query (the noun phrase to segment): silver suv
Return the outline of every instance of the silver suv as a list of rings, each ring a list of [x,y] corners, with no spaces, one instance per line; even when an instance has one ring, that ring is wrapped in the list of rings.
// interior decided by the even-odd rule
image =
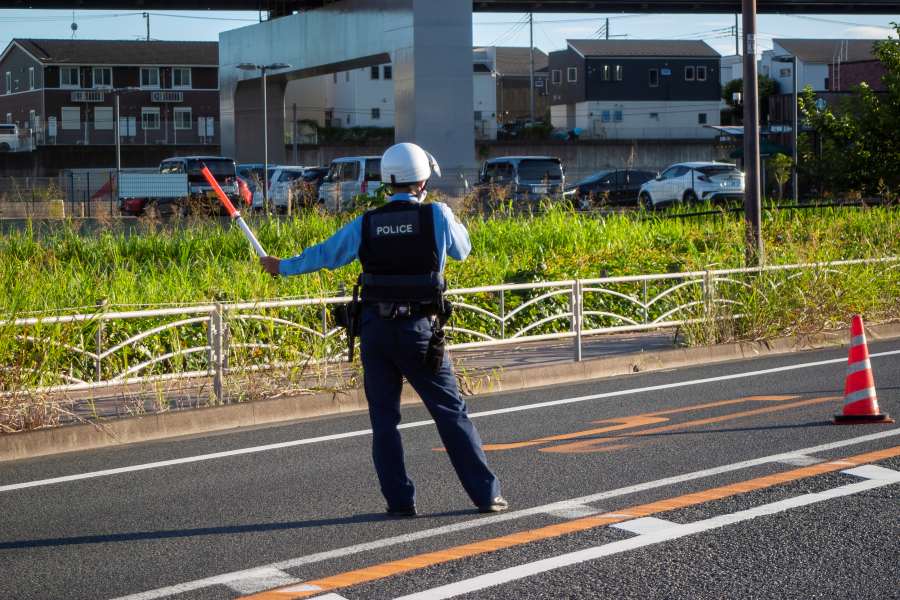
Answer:
[[[332,161],[328,173],[324,179],[318,193],[318,199],[328,212],[342,212],[354,209],[354,197],[361,195],[374,196],[381,183],[380,156],[339,157]]]

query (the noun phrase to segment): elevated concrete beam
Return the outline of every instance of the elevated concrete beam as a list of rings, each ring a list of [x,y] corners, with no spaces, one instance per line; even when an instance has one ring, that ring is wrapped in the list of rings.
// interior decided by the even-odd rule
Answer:
[[[292,65],[290,71],[269,75],[270,157],[271,161],[283,160],[282,132],[274,130],[273,121],[283,120],[283,87],[270,87],[284,81],[388,62],[393,63],[396,113],[395,129],[397,141],[414,141],[434,153],[445,172],[444,183],[455,183],[457,174],[475,167],[472,65],[472,0],[341,0],[321,8],[245,27],[220,34],[219,60],[221,132],[223,154],[234,156],[240,160],[259,160],[261,151],[260,119],[252,120],[254,109],[261,115],[261,91],[257,98],[252,90],[259,89],[258,74],[237,70],[239,63],[269,64],[281,61]]]

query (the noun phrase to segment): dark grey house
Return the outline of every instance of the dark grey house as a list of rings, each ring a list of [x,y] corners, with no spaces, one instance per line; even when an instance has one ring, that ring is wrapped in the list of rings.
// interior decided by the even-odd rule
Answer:
[[[570,129],[580,128],[582,137],[621,139],[684,139],[713,137],[716,132],[706,126],[719,124],[720,103],[719,54],[704,41],[682,40],[567,40],[567,49],[549,53],[551,119],[555,127]]]

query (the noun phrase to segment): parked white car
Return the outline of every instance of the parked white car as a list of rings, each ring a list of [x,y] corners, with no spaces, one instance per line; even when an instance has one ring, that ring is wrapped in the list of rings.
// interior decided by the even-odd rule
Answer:
[[[651,209],[663,204],[677,202],[718,201],[743,198],[745,179],[744,175],[734,164],[714,162],[688,162],[673,164],[654,179],[647,181],[641,186],[638,196],[640,204],[646,208]]]
[[[358,157],[342,157],[332,161],[328,173],[319,189],[318,196],[319,202],[324,204],[325,209],[330,212],[341,212],[353,209],[353,198],[359,195],[374,196],[376,191],[381,185],[380,156],[362,156]]]
[[[17,125],[8,123],[4,124],[0,124],[0,152],[18,151],[20,142],[19,137],[19,130]]]
[[[278,166],[273,169],[271,167],[268,179],[269,188],[268,193],[270,203],[273,209],[279,211],[286,211],[288,206],[288,198],[292,182],[302,177],[306,168],[302,166]],[[253,197],[254,208],[262,208],[262,196],[261,191],[257,191]]]

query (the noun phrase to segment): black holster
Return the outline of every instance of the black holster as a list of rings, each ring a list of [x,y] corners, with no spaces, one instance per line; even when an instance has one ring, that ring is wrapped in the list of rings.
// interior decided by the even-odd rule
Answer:
[[[440,310],[435,316],[432,326],[432,335],[429,341],[424,360],[425,364],[433,374],[437,374],[441,370],[446,349],[446,343],[444,326],[451,317],[453,308],[451,303],[441,297],[440,306]]]
[[[350,303],[336,306],[332,312],[336,324],[346,330],[348,346],[348,362],[353,363],[355,347],[355,341],[359,334],[360,328],[361,306],[358,295],[359,291],[358,283],[353,290],[353,297]]]

